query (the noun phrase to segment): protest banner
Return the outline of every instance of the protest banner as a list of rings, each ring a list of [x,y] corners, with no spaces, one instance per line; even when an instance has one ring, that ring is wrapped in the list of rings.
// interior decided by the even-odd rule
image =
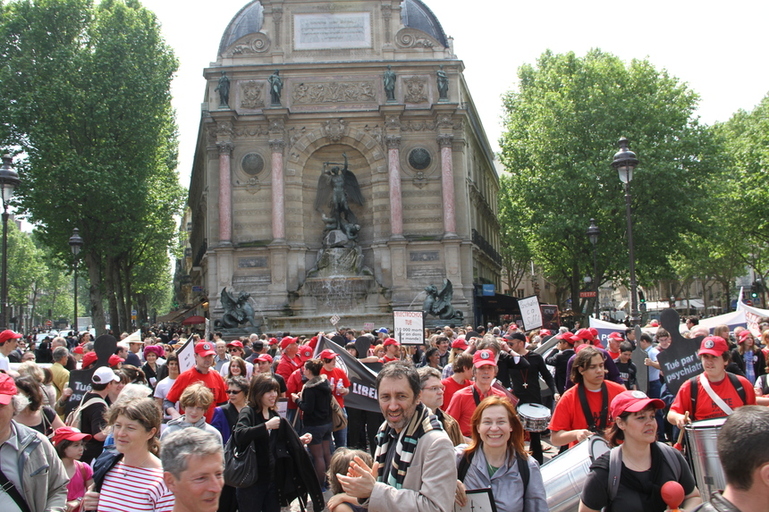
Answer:
[[[661,314],[660,324],[671,334],[671,344],[668,349],[661,351],[657,358],[664,376],[668,390],[673,394],[677,393],[681,385],[688,379],[702,373],[702,365],[697,355],[703,337],[689,339],[681,336],[678,327],[680,320],[678,313],[673,309],[664,309]]]
[[[115,353],[117,346],[117,341],[112,335],[102,335],[94,340],[94,349],[98,358],[96,364],[87,369],[74,370],[70,372],[70,376],[69,387],[73,392],[65,404],[65,416],[79,405],[83,396],[91,390],[91,379],[95,370],[99,367],[108,365],[109,357]]]
[[[517,300],[520,310],[524,328],[527,331],[541,327],[543,326],[542,316],[542,312],[540,308],[538,296],[533,296],[528,297]]]
[[[423,312],[419,311],[393,311],[394,328],[393,337],[402,345],[424,345],[424,331]]]
[[[327,348],[337,353],[336,366],[346,372],[351,384],[350,391],[345,397],[345,407],[374,412],[381,412],[378,404],[376,388],[376,372],[372,371],[351,355],[343,348],[325,337],[321,337],[316,348],[316,354]]]

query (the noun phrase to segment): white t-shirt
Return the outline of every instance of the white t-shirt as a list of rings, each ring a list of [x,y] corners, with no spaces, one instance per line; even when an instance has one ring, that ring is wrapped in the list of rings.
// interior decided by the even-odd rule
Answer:
[[[159,382],[155,388],[154,397],[164,399],[166,397],[174,383],[176,379],[171,379],[170,377],[166,377]],[[163,416],[164,420],[168,420],[172,418],[163,410]],[[179,404],[178,401],[175,405],[176,409],[179,410]]]
[[[0,353],[0,370],[4,370],[5,372],[9,372],[10,370],[9,361],[7,357],[4,354]]]

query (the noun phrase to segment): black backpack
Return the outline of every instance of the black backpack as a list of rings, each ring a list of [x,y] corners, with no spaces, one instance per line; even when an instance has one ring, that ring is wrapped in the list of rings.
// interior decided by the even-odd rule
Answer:
[[[690,384],[691,404],[690,418],[693,422],[697,419],[695,417],[696,411],[697,399],[699,387],[699,375],[689,379]],[[736,390],[744,405],[746,402],[746,392],[738,377],[732,373],[726,372],[727,377],[729,378],[733,386]]]

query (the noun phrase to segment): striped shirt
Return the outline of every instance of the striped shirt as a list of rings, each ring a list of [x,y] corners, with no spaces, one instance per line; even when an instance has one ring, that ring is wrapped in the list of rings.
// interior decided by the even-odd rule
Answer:
[[[174,505],[174,497],[163,481],[163,470],[159,468],[143,468],[126,465],[121,459],[107,474],[104,480],[99,499],[97,512],[171,512]]]

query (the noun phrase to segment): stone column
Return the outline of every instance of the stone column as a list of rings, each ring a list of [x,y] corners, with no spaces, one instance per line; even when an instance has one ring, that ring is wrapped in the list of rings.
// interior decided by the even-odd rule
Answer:
[[[231,175],[231,154],[234,148],[233,142],[217,142],[217,147],[219,151],[219,243],[225,245],[230,245],[232,238],[232,198]]]
[[[455,191],[454,186],[452,145],[453,141],[453,135],[449,134],[440,134],[438,137],[438,142],[441,149],[441,162],[442,192],[444,228],[444,236],[452,237],[456,235]]]
[[[283,167],[283,149],[286,143],[281,139],[274,139],[269,142],[271,150],[271,167],[272,189],[272,233],[274,241],[282,241],[286,239],[285,226],[284,178]]]
[[[389,196],[390,200],[390,215],[391,237],[396,238],[402,238],[403,234],[403,216],[401,186],[399,149],[402,138],[398,135],[388,135],[386,140],[388,151]]]

